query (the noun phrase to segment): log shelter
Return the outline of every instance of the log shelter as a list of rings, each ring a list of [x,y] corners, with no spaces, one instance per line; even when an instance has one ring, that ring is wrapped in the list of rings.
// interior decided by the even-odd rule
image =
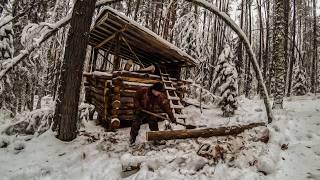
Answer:
[[[117,11],[108,6],[100,11],[93,27],[90,32],[89,44],[91,48],[89,67],[84,74],[85,80],[85,99],[87,103],[93,104],[98,115],[98,119],[109,129],[115,129],[121,126],[128,126],[134,117],[133,98],[137,89],[141,87],[148,87],[157,82],[164,82],[167,97],[170,102],[170,106],[177,118],[184,119],[182,111],[183,107],[180,101],[183,95],[184,85],[189,82],[180,79],[181,68],[191,66],[195,66],[199,62],[163,38]],[[163,113],[159,107],[156,113],[162,114]],[[106,64],[113,64],[108,68]]]

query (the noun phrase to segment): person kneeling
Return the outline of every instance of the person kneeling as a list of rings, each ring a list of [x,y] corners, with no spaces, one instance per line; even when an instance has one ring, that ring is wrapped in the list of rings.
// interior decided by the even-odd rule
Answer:
[[[140,129],[141,124],[145,120],[148,122],[150,130],[153,131],[157,131],[159,130],[158,125],[157,118],[156,118],[141,111],[143,109],[148,111],[153,112],[155,111],[155,107],[158,106],[166,113],[168,114],[169,118],[172,123],[176,123],[176,119],[175,119],[173,114],[168,100],[163,92],[164,92],[164,85],[159,82],[154,84],[150,87],[149,88],[143,87],[137,90],[135,95],[134,98],[135,117],[132,123],[132,125],[130,133],[130,145],[133,145],[135,142]],[[164,144],[165,142],[156,141],[153,143],[158,144]]]

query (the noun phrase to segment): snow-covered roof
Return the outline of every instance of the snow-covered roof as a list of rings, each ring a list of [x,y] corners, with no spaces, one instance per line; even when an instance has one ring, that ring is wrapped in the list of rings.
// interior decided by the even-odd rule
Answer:
[[[199,62],[180,49],[156,34],[150,30],[142,26],[136,22],[117,11],[109,7],[105,7],[99,14],[94,26],[91,30],[90,35],[90,45],[108,51],[112,54],[116,54],[116,39],[115,33],[120,31],[125,40],[121,39],[120,57],[127,59],[131,59],[135,61],[141,61],[142,63],[147,65],[154,64],[164,65],[169,64],[179,64],[182,66],[194,66]]]

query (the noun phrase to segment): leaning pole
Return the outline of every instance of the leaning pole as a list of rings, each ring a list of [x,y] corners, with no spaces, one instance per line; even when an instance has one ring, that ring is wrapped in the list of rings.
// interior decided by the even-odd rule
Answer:
[[[271,123],[274,118],[271,107],[270,99],[264,82],[263,77],[258,64],[257,60],[250,43],[246,35],[243,31],[226,13],[219,11],[219,9],[212,4],[208,2],[205,0],[185,0],[187,1],[195,4],[204,8],[208,10],[223,20],[240,38],[243,42],[250,57],[249,59],[253,65],[253,67],[256,73],[257,77],[259,83],[263,89],[264,98],[264,103],[265,105],[268,118],[268,123]]]

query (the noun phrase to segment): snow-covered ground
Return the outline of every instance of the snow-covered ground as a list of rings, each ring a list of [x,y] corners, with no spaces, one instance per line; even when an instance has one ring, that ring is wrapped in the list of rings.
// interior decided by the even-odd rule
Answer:
[[[266,128],[260,127],[249,130],[236,136],[204,138],[181,140],[173,140],[167,141],[166,145],[155,146],[150,142],[145,142],[145,133],[148,129],[146,125],[141,128],[137,146],[132,147],[128,146],[130,128],[121,129],[116,132],[106,132],[101,128],[96,126],[90,121],[85,124],[86,128],[82,130],[79,137],[72,142],[62,142],[55,138],[53,132],[48,131],[38,137],[28,136],[12,136],[0,135],[0,144],[6,142],[10,144],[5,148],[0,148],[0,179],[50,179],[54,180],[61,179],[161,179],[261,179],[320,179],[320,125],[320,97],[310,96],[287,98],[284,110],[275,112],[276,118],[274,122]],[[196,107],[187,107],[186,112],[190,118],[188,123],[213,127],[266,121],[262,100],[250,100],[240,97],[240,106],[235,116],[231,118],[222,118],[220,109],[204,110],[202,115]],[[8,123],[4,116],[0,116],[0,132]],[[267,134],[271,135],[267,144],[260,141]],[[136,170],[129,171],[128,167],[140,167]],[[163,124],[159,127],[163,129]]]

